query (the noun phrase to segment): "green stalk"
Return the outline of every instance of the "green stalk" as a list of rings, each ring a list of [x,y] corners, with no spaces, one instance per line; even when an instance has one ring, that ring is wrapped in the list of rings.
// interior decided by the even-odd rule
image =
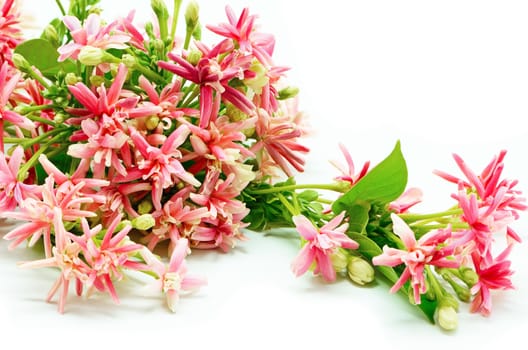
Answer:
[[[328,190],[343,193],[345,192],[342,185],[339,183],[335,183],[331,184],[302,184],[296,185],[278,186],[270,188],[258,190],[249,190],[248,192],[252,194],[265,194],[276,193],[286,191],[293,191],[303,189],[311,189]]]
[[[283,195],[279,193],[277,196],[281,202],[286,208],[290,213],[293,216],[299,215],[301,211],[297,211],[291,204]]]
[[[460,207],[455,209],[451,209],[440,212],[424,214],[420,214],[408,213],[398,214],[402,219],[408,223],[411,222],[422,220],[442,218],[447,216],[458,215],[463,213],[463,211]]]
[[[60,11],[62,15],[63,16],[67,15],[66,14],[65,10],[60,0],[55,0],[57,5],[58,5]]]
[[[169,53],[173,48],[177,26],[179,15],[180,10],[182,2],[181,0],[174,0],[173,16],[172,20],[170,36],[171,41],[168,49]]]
[[[26,174],[30,168],[34,166],[41,154],[42,154],[54,143],[58,141],[62,138],[64,132],[63,132],[50,139],[49,142],[41,146],[24,165],[20,168],[17,176],[17,180],[21,182],[25,180]]]

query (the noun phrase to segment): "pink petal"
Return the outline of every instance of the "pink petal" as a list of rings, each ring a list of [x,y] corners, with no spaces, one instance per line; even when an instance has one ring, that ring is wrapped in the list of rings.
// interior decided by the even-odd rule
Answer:
[[[391,213],[391,217],[393,224],[393,232],[401,238],[404,244],[407,249],[413,249],[416,245],[416,240],[414,232],[410,228],[405,222],[404,220],[394,213]]]
[[[292,260],[291,268],[293,272],[297,277],[305,273],[309,269],[315,258],[315,254],[309,243],[303,247],[293,261]]]
[[[302,237],[309,241],[313,241],[319,233],[310,220],[308,220],[305,216],[301,215],[297,215],[292,217],[292,220],[295,225],[298,232]]]

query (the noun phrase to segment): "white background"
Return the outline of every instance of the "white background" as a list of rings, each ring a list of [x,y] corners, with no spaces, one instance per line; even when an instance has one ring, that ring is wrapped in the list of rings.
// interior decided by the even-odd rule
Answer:
[[[369,159],[375,164],[385,157],[399,138],[409,168],[409,185],[422,187],[426,201],[415,210],[442,210],[452,203],[449,197],[454,187],[431,174],[434,168],[459,174],[450,155],[455,151],[479,172],[500,149],[508,149],[505,175],[520,180],[519,188],[528,194],[528,168],[525,155],[528,133],[525,123],[528,110],[528,5],[522,1],[277,1],[228,1],[238,13],[245,5],[259,15],[262,30],[276,35],[276,63],[292,67],[289,76],[291,83],[301,88],[301,107],[309,116],[314,133],[306,142],[313,150],[307,160],[306,171],[299,179],[306,182],[329,182],[336,173],[327,160],[342,160],[337,147],[339,141],[348,147],[358,165]],[[515,247],[512,257],[516,290],[495,293],[493,314],[488,318],[468,313],[466,304],[461,306],[459,328],[456,332],[446,333],[431,325],[399,296],[390,295],[386,283],[360,289],[344,279],[328,285],[309,275],[296,279],[288,268],[298,249],[295,238],[276,235],[248,234],[250,239],[228,254],[213,252],[196,252],[189,259],[190,270],[208,277],[209,285],[197,294],[183,298],[176,314],[167,313],[161,300],[141,297],[135,288],[140,284],[133,278],[120,289],[121,305],[117,306],[107,296],[95,296],[86,301],[70,295],[64,316],[56,313],[56,304],[45,303],[44,299],[57,274],[52,270],[20,270],[16,262],[37,257],[37,253],[24,249],[8,252],[6,242],[0,242],[0,309],[1,339],[15,338],[19,345],[34,344],[39,347],[102,348],[120,344],[132,348],[143,346],[166,348],[215,346],[245,349],[294,346],[356,348],[367,346],[401,348],[417,347],[476,346],[483,348],[507,345],[514,348],[523,344],[528,323],[528,258],[526,242]],[[149,18],[148,0],[102,1],[107,20],[136,8],[140,18]],[[42,24],[59,14],[53,0],[25,0],[24,7],[34,16],[33,22]],[[201,22],[215,24],[226,21],[223,8],[227,1],[201,0]],[[524,240],[528,240],[528,212],[514,227]]]

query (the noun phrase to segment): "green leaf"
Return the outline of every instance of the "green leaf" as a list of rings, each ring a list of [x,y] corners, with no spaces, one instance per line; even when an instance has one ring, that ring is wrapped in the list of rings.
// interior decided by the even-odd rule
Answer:
[[[44,76],[54,76],[60,71],[71,72],[75,71],[75,65],[70,59],[63,62],[58,62],[59,55],[55,47],[48,41],[44,39],[38,38],[34,39],[28,40],[20,44],[16,47],[15,52],[23,56],[31,65],[36,67]]]
[[[424,295],[421,295],[421,302],[419,305],[415,305],[423,312],[430,322],[434,324],[435,322],[434,316],[438,305],[438,301],[436,300],[431,300],[427,299]]]
[[[405,160],[401,151],[400,142],[398,141],[390,155],[388,156],[361,179],[346,193],[335,201],[332,207],[333,213],[339,213],[351,206],[359,200],[365,201],[371,203],[386,204],[396,199],[402,194],[406,187],[408,174]]]

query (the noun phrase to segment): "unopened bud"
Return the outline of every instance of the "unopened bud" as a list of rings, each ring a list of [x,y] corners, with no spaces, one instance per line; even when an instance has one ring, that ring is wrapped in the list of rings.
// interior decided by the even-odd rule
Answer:
[[[161,20],[167,21],[169,17],[169,13],[166,6],[164,1],[162,0],[151,0],[151,7],[153,10],[159,21],[161,22]]]
[[[278,98],[279,100],[283,100],[295,97],[299,92],[299,88],[290,86],[280,90],[278,94]]]
[[[161,119],[157,116],[151,116],[146,119],[145,124],[146,128],[151,131],[156,129],[158,127],[160,120]]]
[[[136,58],[132,55],[128,54],[124,54],[121,59],[122,63],[128,68],[134,68],[137,62]]]
[[[12,61],[16,68],[24,72],[26,72],[31,69],[31,65],[29,63],[25,58],[25,57],[20,54],[16,53],[15,52],[12,56]]]
[[[57,112],[54,116],[53,120],[58,124],[60,124],[64,122],[66,118],[66,117],[63,113],[59,112]]]
[[[105,78],[102,76],[97,75],[93,75],[92,77],[91,75],[89,79],[92,86],[96,86],[98,87],[104,84],[105,82]]]
[[[95,6],[91,6],[88,10],[88,14],[92,14],[101,15],[103,11],[100,7]]]
[[[142,200],[144,201],[140,202],[138,208],[138,212],[140,215],[147,214],[151,213],[153,208],[152,202],[149,200]]]
[[[160,39],[155,39],[153,40],[152,41],[152,45],[157,52],[163,52],[163,51],[165,48],[165,43]]]
[[[244,84],[253,90],[257,94],[262,94],[262,88],[269,82],[269,78],[266,74],[268,69],[257,60],[254,60],[250,68],[250,70],[256,75],[249,79],[244,79]]]
[[[338,248],[335,252],[335,253],[331,254],[330,257],[332,264],[336,272],[342,272],[346,271],[347,267],[348,255],[342,248]]]
[[[48,24],[45,28],[41,36],[42,39],[46,40],[51,43],[54,47],[59,47],[60,43],[57,31],[54,25]]]
[[[468,267],[463,267],[461,268],[460,269],[460,277],[464,282],[470,288],[474,285],[479,282],[479,277],[477,273],[472,269]]]
[[[102,49],[90,46],[84,46],[80,51],[78,55],[78,60],[83,64],[89,66],[95,66],[100,64],[103,62],[104,52]]]
[[[79,77],[73,73],[69,72],[71,73],[67,73],[64,79],[65,83],[68,85],[74,85],[82,80]]]
[[[187,57],[187,61],[191,64],[193,65],[197,65],[197,64],[202,57],[202,52],[198,50],[192,49],[189,53]]]
[[[186,25],[188,30],[194,31],[194,29],[198,23],[199,17],[199,5],[195,1],[191,1],[188,5],[186,9],[184,17],[185,17]]]
[[[155,221],[154,217],[150,214],[143,214],[138,217],[134,218],[131,223],[132,223],[133,228],[140,230],[147,230],[151,228],[155,225]]]
[[[375,272],[373,267],[368,262],[361,258],[356,256],[351,256],[348,262],[347,266],[347,270],[349,278],[354,282],[360,285],[364,285],[373,281],[375,276]]]
[[[460,285],[457,281],[454,280],[452,274],[447,271],[441,274],[442,278],[449,283],[461,301],[467,302],[470,300],[471,294],[468,287]]]
[[[458,325],[458,316],[457,312],[453,307],[447,306],[440,306],[437,311],[437,322],[441,328],[447,331],[451,331],[456,329]]]

